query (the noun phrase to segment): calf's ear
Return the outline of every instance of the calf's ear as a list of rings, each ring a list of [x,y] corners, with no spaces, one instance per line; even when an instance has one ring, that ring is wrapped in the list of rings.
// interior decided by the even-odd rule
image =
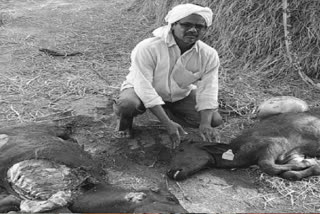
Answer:
[[[220,157],[224,153],[230,149],[231,149],[230,146],[231,145],[219,143],[215,143],[211,144],[205,145],[202,146],[204,150],[206,150],[209,154],[213,156],[213,157],[218,156]]]

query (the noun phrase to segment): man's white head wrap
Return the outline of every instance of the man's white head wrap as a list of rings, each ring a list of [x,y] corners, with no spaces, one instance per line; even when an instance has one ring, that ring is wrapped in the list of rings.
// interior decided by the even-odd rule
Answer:
[[[165,18],[165,20],[168,24],[168,25],[160,27],[153,31],[153,35],[157,37],[167,38],[166,37],[171,29],[171,24],[172,24],[192,14],[197,14],[203,17],[208,27],[212,24],[213,13],[212,10],[208,7],[204,7],[193,4],[187,3],[189,4],[181,4],[174,7],[169,11]]]

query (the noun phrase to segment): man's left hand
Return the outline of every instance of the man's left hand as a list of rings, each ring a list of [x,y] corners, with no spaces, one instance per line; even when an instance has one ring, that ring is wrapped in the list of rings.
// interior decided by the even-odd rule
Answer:
[[[200,135],[204,141],[213,142],[213,139],[216,139],[218,142],[219,136],[217,132],[214,128],[209,125],[200,124],[199,129]]]

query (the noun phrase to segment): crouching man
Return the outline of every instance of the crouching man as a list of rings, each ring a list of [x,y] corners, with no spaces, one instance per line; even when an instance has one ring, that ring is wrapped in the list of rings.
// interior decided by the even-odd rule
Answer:
[[[165,127],[175,148],[179,145],[181,134],[186,134],[182,126],[198,128],[203,140],[211,142],[214,138],[216,133],[213,127],[219,126],[222,122],[222,118],[218,112],[218,78],[219,58],[216,50],[200,40],[209,27],[212,23],[212,12],[210,8],[191,4],[180,4],[171,9],[166,16],[165,19],[168,25],[160,27],[153,31],[154,37],[149,38],[142,41],[133,49],[131,56],[131,64],[130,71],[122,85],[120,94],[114,103],[114,110],[118,118],[118,124],[115,136],[119,138],[128,138],[133,137],[132,125],[134,117],[145,112],[147,108],[154,114]]]

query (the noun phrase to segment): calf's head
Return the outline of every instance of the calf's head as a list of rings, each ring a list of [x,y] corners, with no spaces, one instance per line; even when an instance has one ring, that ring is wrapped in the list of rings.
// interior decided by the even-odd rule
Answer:
[[[215,164],[214,157],[206,150],[204,146],[192,141],[185,141],[180,144],[175,150],[173,155],[169,169],[167,172],[168,177],[175,180],[183,180],[202,169],[207,168]]]

